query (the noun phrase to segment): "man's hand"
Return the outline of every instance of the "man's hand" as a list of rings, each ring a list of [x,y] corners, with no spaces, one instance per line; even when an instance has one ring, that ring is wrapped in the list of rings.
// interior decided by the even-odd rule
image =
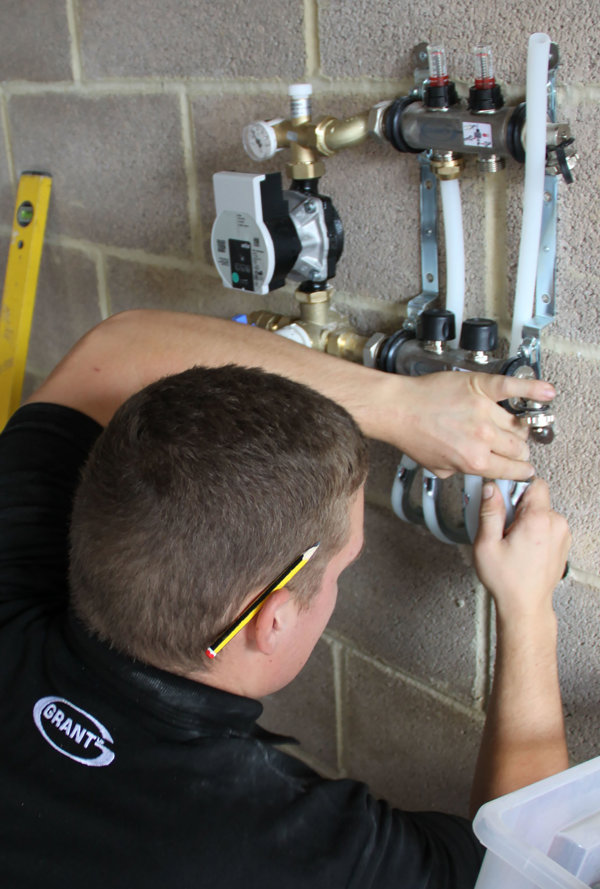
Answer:
[[[518,397],[544,402],[550,401],[557,394],[548,382],[480,373],[440,372],[414,378],[404,378],[404,397],[401,410],[408,416],[398,428],[398,446],[414,459],[443,479],[456,471],[492,478],[529,479],[535,470],[529,461],[528,430],[518,423],[517,419],[497,403],[508,398]]]
[[[505,512],[502,496],[495,485],[488,483],[484,486],[478,534],[474,546],[475,567],[480,579],[495,599],[499,620],[511,623],[526,620],[537,620],[552,610],[552,592],[563,575],[571,540],[569,529],[565,518],[552,510],[548,486],[540,479],[535,479],[525,492],[517,507],[513,524],[504,532]]]
[[[475,565],[478,575],[494,598],[497,617],[497,645],[493,687],[487,709],[487,716],[472,788],[471,811],[474,815],[482,803],[569,768],[558,676],[556,648],[557,622],[552,607],[552,592],[563,575],[571,538],[565,519],[551,509],[548,487],[537,478],[525,493],[517,509],[513,524],[504,532],[505,511],[502,497],[496,485],[485,484],[480,515],[479,531],[474,546]]]

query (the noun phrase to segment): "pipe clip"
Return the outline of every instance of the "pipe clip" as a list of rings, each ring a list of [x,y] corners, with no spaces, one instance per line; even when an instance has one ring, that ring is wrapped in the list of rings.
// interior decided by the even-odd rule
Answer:
[[[442,542],[451,545],[472,543],[477,535],[479,524],[479,516],[482,497],[483,478],[474,475],[464,474],[462,485],[462,514],[463,524],[453,525],[444,515],[442,500],[443,480],[430,471],[421,467],[404,453],[398,466],[391,492],[391,502],[394,513],[401,519],[408,523],[425,525],[434,536]],[[512,523],[518,503],[530,483],[507,480],[495,480],[503,496],[506,512],[505,528]],[[420,505],[418,502],[417,476],[422,469]]]

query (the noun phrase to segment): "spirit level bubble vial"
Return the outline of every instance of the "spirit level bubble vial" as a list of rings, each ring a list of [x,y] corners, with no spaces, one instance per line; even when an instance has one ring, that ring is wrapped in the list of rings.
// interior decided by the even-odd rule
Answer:
[[[0,428],[1,430],[20,403],[42,251],[52,181],[51,176],[45,173],[26,172],[21,175],[19,182],[0,313]]]

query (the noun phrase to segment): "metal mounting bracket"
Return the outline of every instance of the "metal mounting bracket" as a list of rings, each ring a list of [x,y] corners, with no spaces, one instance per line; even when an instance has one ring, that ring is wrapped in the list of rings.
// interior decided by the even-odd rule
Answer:
[[[407,316],[403,326],[407,329],[415,329],[418,317],[426,309],[433,305],[439,297],[438,254],[437,236],[438,232],[437,188],[437,180],[431,168],[429,152],[423,152],[418,157],[420,168],[420,241],[422,292],[407,302]]]
[[[522,338],[538,341],[541,331],[555,320],[555,277],[556,263],[558,176],[546,175],[544,182],[544,198],[536,282],[534,316],[523,328]],[[556,74],[559,62],[558,45],[551,43],[548,79],[548,117],[551,122],[556,122]],[[539,353],[539,342],[537,348]]]

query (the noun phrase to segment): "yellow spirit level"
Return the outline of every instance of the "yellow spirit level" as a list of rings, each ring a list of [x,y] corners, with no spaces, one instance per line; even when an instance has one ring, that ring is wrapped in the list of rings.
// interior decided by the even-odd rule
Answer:
[[[36,293],[52,180],[50,175],[44,173],[26,172],[21,175],[19,182],[0,313],[0,428],[1,430],[20,403]]]

